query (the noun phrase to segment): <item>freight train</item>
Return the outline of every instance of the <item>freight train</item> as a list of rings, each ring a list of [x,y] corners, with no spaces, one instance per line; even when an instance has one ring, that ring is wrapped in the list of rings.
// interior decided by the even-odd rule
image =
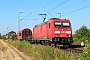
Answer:
[[[31,37],[27,40],[30,40],[30,43],[33,43],[45,45],[59,46],[62,45],[60,46],[67,45],[71,45],[73,43],[72,34],[72,28],[71,23],[69,19],[64,19],[54,18],[50,18],[48,21],[38,25],[35,25],[33,29],[33,34],[32,32],[29,28],[28,31],[29,29],[28,33],[30,34],[26,34],[27,35],[26,36],[30,36]],[[21,41],[21,39],[25,39],[24,33],[25,34],[25,33],[22,32],[24,31],[19,31],[19,36],[18,37]]]

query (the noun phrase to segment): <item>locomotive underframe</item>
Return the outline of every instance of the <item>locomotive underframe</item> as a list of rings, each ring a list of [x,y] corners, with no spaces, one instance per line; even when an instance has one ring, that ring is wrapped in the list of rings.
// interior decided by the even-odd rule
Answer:
[[[62,38],[54,37],[52,40],[53,45],[54,44],[63,45],[69,45],[73,43],[73,42],[72,38]]]
[[[50,39],[41,39],[39,38],[30,40],[30,43],[36,44],[47,45],[51,45],[55,46],[59,45],[57,46],[61,45],[65,46],[63,45],[71,45],[73,42],[72,38],[59,38],[55,37],[51,39],[53,40],[51,42]]]

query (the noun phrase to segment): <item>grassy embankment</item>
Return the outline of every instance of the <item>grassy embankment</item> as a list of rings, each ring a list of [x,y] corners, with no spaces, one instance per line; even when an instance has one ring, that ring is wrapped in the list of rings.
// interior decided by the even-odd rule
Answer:
[[[25,54],[26,54],[31,57],[35,59],[33,60],[77,60],[76,55],[72,54],[64,54],[66,53],[57,48],[48,46],[43,46],[38,44],[38,45],[34,44],[30,44],[28,41],[24,41],[14,40],[15,41],[10,40],[6,40],[4,41],[12,45]]]

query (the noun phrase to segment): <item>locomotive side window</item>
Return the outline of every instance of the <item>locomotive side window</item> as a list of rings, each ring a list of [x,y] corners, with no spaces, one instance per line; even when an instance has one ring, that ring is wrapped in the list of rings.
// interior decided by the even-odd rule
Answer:
[[[48,25],[49,29],[50,27],[50,22]]]
[[[57,28],[61,27],[61,22],[54,22],[55,27],[59,27]]]

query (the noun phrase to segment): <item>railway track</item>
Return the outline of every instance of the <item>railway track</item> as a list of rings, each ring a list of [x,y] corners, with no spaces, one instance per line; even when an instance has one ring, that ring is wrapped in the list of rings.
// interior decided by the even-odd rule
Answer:
[[[58,48],[64,52],[64,54],[65,54],[69,56],[73,55],[74,54],[77,59],[77,57],[78,55],[83,52],[84,47],[79,47],[81,46],[77,47],[78,46],[74,47],[76,46],[73,47],[73,46],[65,49],[63,48]]]
[[[67,48],[69,49],[64,49],[64,51],[74,53],[82,53],[83,52],[83,48]]]
[[[68,52],[74,53],[78,53],[78,54],[83,52],[84,47],[83,47],[80,45],[69,45],[71,46],[67,45],[59,45],[55,47],[58,48],[63,51]],[[52,45],[52,47],[53,47],[53,46]]]

